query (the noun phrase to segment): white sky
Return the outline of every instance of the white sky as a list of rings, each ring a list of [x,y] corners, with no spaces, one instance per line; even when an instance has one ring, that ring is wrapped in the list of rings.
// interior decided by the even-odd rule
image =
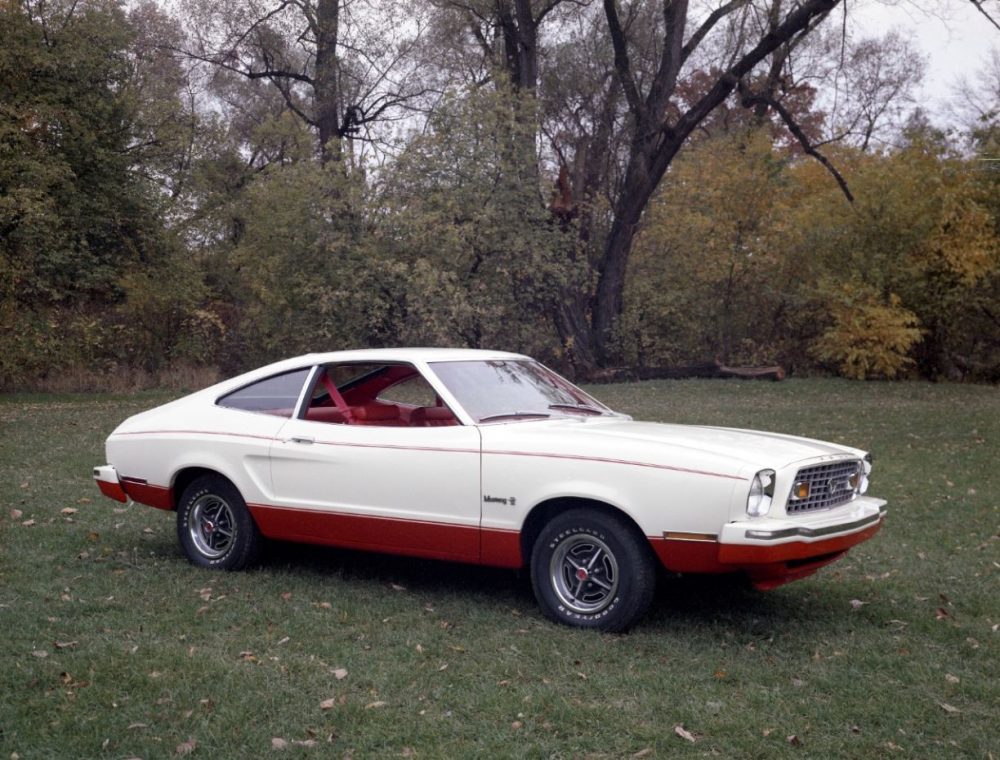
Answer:
[[[950,99],[957,80],[963,75],[971,79],[976,71],[984,66],[992,48],[1000,48],[1000,30],[990,24],[969,0],[894,0],[877,2],[872,0],[846,0],[848,4],[848,21],[852,35],[858,37],[880,34],[894,28],[914,41],[928,59],[923,89],[928,111],[939,120],[947,118],[946,102]],[[983,5],[990,10],[992,17],[1000,21],[1000,3],[984,0]]]

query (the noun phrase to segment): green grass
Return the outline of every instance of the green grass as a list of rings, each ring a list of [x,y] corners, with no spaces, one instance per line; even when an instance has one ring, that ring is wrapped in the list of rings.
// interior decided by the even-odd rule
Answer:
[[[812,578],[763,594],[726,579],[667,579],[648,620],[627,636],[577,632],[542,620],[525,577],[508,572],[313,548],[277,546],[262,566],[245,574],[214,574],[189,566],[177,548],[172,514],[104,500],[90,481],[90,468],[103,462],[103,439],[122,418],[167,397],[0,397],[0,625],[0,758],[169,757],[193,739],[195,757],[631,757],[1000,757],[998,625],[1000,621],[1000,390],[988,387],[797,380],[780,383],[721,381],[658,382],[594,388],[598,397],[638,418],[762,428],[852,443],[875,451],[874,493],[890,500],[888,525],[877,537]],[[694,734],[694,744],[674,734],[677,725]],[[271,748],[274,737],[289,743],[283,752]]]

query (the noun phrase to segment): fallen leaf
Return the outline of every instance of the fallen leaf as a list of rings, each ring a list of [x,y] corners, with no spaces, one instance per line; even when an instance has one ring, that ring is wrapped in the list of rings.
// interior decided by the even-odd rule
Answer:
[[[945,679],[948,683],[957,684],[961,681],[959,678],[951,674],[945,674]]]
[[[16,520],[20,519],[23,515],[22,510],[14,508],[9,510],[9,515],[11,519]]]
[[[82,504],[87,504],[92,503],[91,499],[86,497],[83,497],[79,499],[78,498],[77,503]]]
[[[689,742],[693,743],[697,742],[695,736],[681,725],[676,725],[674,728],[675,735]]]
[[[425,651],[424,650],[421,644],[418,643],[415,648],[417,652],[421,654]]]
[[[316,746],[317,742],[311,738],[306,740],[292,740],[291,744],[298,746],[308,747],[312,747]]]
[[[55,642],[54,645],[56,649],[67,649],[76,647],[79,643],[76,641],[72,641],[68,642]]]
[[[961,712],[961,710],[947,703],[942,703],[939,703],[939,705],[946,713],[951,714],[957,714]]]
[[[75,514],[78,512],[78,509],[70,507],[66,507],[61,510],[60,514],[67,516]]]
[[[292,592],[284,592],[281,594],[281,598],[286,601],[291,599],[292,597]]]
[[[651,756],[653,754],[653,750],[651,747],[647,747],[633,754],[632,757],[637,759]]]
[[[941,620],[946,619],[950,617],[950,613],[943,607],[939,607],[936,611],[935,616],[937,620]]]
[[[176,747],[175,754],[182,756],[188,755],[194,752],[197,747],[197,743],[196,739],[192,738],[187,741],[180,744]]]
[[[143,529],[142,533],[147,535],[151,535],[155,533],[154,529],[153,529],[149,527]]]
[[[288,743],[284,738],[273,737],[271,740],[271,745],[272,749],[277,750],[283,750],[288,747]]]
[[[35,525],[36,523],[37,522],[33,519],[29,519],[21,523],[23,527],[31,527]]]
[[[127,728],[130,730],[142,729],[147,728],[147,724],[139,722],[130,724]]]
[[[406,588],[403,586],[393,583],[392,585],[391,583],[391,588],[396,591],[401,592],[406,591]]]
[[[338,668],[333,671],[334,677],[338,680],[344,680],[348,675],[348,671],[343,668]]]
[[[332,709],[336,706],[336,698],[330,698],[325,700],[320,703],[320,709],[326,711]]]
[[[519,730],[523,727],[523,723],[520,721],[513,721],[511,724],[511,728],[515,730]]]
[[[290,641],[290,637],[286,636],[285,636],[277,642],[277,645],[282,645]]]
[[[369,709],[375,709],[383,707],[387,705],[388,703],[384,701],[376,701],[366,704],[364,709],[368,710]]]
[[[853,610],[858,610],[867,603],[857,599],[853,599],[849,602]]]
[[[438,670],[439,672],[442,671],[446,670],[448,667],[448,663],[445,663],[439,667]]]
[[[32,655],[37,658],[43,659],[49,657],[49,652],[45,650],[32,650]]]
[[[802,746],[803,742],[799,736],[794,734],[786,737],[786,741],[793,746]]]

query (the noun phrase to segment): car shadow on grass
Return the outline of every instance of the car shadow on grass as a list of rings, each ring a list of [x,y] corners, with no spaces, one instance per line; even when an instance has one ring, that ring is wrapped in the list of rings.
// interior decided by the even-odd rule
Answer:
[[[264,572],[282,570],[301,576],[314,575],[321,583],[335,577],[337,581],[366,585],[401,586],[412,592],[455,598],[487,607],[519,608],[544,622],[536,603],[527,569],[518,571],[317,546],[271,542],[259,567]],[[819,587],[812,585],[758,592],[742,575],[677,576],[663,573],[658,580],[657,592],[649,612],[637,627],[645,632],[668,629],[674,632],[688,628],[703,634],[707,625],[743,632],[764,634],[770,630],[791,625],[826,625],[836,609],[838,618],[848,605],[849,592],[836,584]]]

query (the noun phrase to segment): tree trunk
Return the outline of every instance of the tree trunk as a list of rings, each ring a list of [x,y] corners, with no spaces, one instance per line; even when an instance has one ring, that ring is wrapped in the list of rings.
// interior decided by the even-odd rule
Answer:
[[[321,157],[324,162],[341,158],[340,132],[341,118],[337,48],[338,41],[340,0],[318,0],[315,17],[316,53],[314,81],[314,119],[318,129]]]
[[[807,0],[786,15],[780,23],[772,22],[754,47],[736,59],[728,69],[720,74],[709,91],[672,124],[666,121],[667,108],[676,87],[679,73],[686,59],[716,23],[726,16],[743,8],[746,4],[734,0],[711,14],[682,46],[688,14],[686,0],[663,0],[664,34],[661,61],[644,94],[640,89],[641,81],[635,79],[631,69],[629,43],[619,18],[616,0],[604,0],[604,8],[614,52],[614,67],[629,109],[633,136],[625,178],[614,205],[614,221],[597,266],[598,284],[589,315],[589,345],[575,344],[580,364],[590,360],[605,367],[611,358],[614,324],[622,312],[628,261],[642,215],[665,172],[681,147],[702,120],[728,98],[742,78],[750,73],[760,62],[797,36],[806,32],[836,6],[840,0]],[[587,319],[587,314],[578,313],[566,321],[575,324]],[[577,298],[563,307],[581,309],[583,301]],[[774,13],[780,7],[777,2],[771,7]]]

